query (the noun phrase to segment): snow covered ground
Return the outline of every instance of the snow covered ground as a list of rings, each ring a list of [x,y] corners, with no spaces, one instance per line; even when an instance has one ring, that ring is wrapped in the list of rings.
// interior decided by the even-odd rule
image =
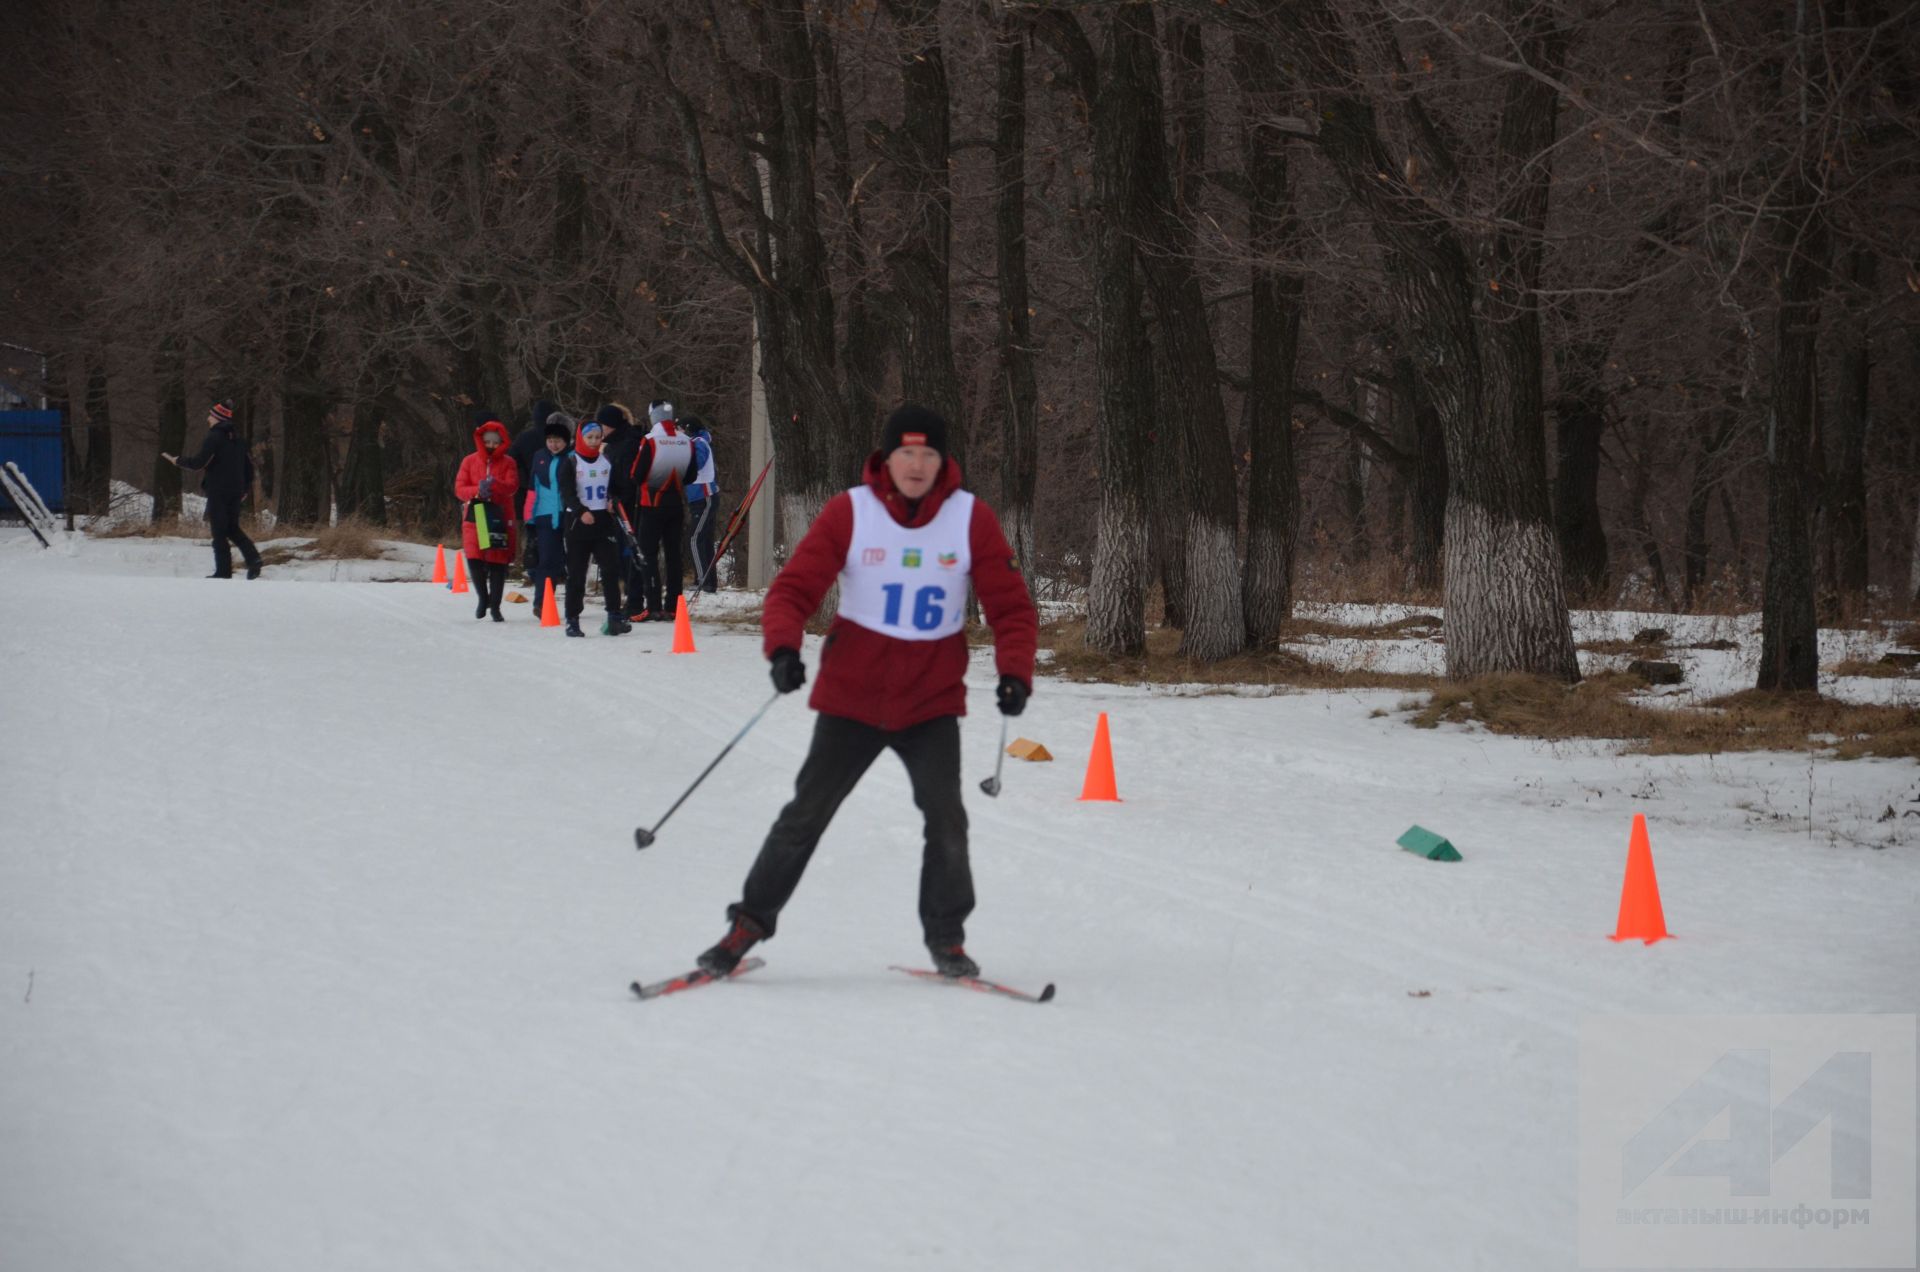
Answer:
[[[979,908],[968,942],[991,976],[1060,992],[1041,1008],[924,985],[885,969],[922,960],[915,917],[917,821],[899,763],[885,756],[843,809],[755,975],[642,1005],[626,983],[678,973],[712,940],[806,747],[813,718],[798,699],[782,700],[643,854],[631,845],[770,692],[752,633],[697,623],[699,655],[670,656],[670,627],[570,642],[514,606],[509,624],[480,623],[441,587],[359,580],[420,576],[426,560],[285,565],[256,583],[208,580],[205,542],[77,539],[43,553],[22,531],[0,530],[0,784],[0,1267],[12,1272],[396,1269],[888,1269],[1563,1268],[1576,1265],[1577,1044],[1583,1019],[1610,1013],[1910,1013],[1920,1009],[1920,768],[1781,755],[1618,757],[1607,748],[1408,728],[1393,692],[1232,695],[1043,682],[1016,730],[1054,750],[1055,764],[1008,763],[1002,798],[970,797]],[[1610,943],[1632,812],[1647,813],[1673,942]],[[989,771],[998,734],[989,661],[977,654],[965,741],[970,785]],[[1109,712],[1123,804],[1076,802],[1097,712]],[[1430,864],[1393,843],[1415,821],[1452,838],[1465,862]]]

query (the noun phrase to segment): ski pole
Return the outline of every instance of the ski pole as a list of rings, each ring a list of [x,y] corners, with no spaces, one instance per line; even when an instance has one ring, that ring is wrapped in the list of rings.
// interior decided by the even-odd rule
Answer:
[[[980,784],[980,789],[990,797],[997,797],[1001,789],[1001,772],[1007,748],[1008,716],[1002,713],[1002,724],[999,749],[997,754],[994,775],[990,778],[984,779]]]
[[[673,814],[782,695],[777,691],[751,717],[651,829],[636,827],[634,837],[636,849],[644,849],[653,844],[658,831]]]

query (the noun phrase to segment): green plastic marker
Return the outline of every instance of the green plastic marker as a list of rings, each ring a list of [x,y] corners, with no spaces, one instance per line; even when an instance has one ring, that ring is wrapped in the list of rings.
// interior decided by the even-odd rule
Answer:
[[[1464,859],[1448,840],[1418,825],[1414,825],[1399,837],[1397,843],[1405,850],[1433,861],[1456,862]]]

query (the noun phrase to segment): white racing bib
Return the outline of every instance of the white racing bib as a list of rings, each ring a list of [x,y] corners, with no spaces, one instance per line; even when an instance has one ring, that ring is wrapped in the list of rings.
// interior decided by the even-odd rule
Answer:
[[[611,467],[603,450],[595,459],[590,461],[575,453],[575,477],[578,500],[585,509],[598,512],[608,509]]]
[[[861,486],[849,491],[854,515],[852,538],[839,580],[839,615],[870,630],[902,640],[925,641],[944,639],[963,630],[970,563],[970,531],[975,497],[958,489],[949,495],[931,522],[915,529],[899,525],[871,489]]]

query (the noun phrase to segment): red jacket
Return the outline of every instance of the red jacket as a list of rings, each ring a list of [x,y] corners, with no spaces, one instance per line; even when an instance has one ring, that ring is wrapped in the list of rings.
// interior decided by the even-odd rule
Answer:
[[[473,431],[474,452],[463,459],[456,476],[456,495],[463,505],[462,552],[467,558],[508,565],[514,560],[517,531],[512,513],[519,480],[517,464],[507,449],[505,425],[488,421]],[[508,528],[506,542],[483,552],[479,547],[474,523],[465,517],[464,504],[478,497],[480,482],[490,474],[493,479],[489,502],[497,508]],[[481,442],[482,435],[489,428],[498,429],[503,439],[490,461]]]
[[[934,641],[901,641],[836,616],[820,654],[810,705],[822,713],[853,719],[885,730],[900,730],[939,716],[964,715],[968,648],[964,632]],[[763,649],[769,657],[779,648],[801,649],[804,626],[839,577],[851,542],[854,520],[851,496],[843,492],[828,501],[768,590],[763,612]],[[970,527],[971,579],[995,638],[995,665],[1001,674],[1015,676],[1031,688],[1037,637],[1037,613],[995,513],[976,497]],[[958,463],[949,457],[933,489],[912,509],[892,484],[882,455],[877,451],[865,462],[864,481],[901,526],[916,527],[929,523],[962,480]]]

